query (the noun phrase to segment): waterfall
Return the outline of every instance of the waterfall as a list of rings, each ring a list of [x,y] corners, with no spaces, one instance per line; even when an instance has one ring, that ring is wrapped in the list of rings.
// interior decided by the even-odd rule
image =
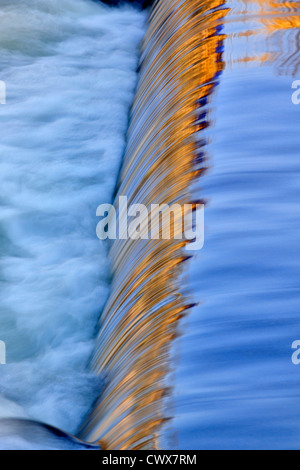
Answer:
[[[222,43],[223,39],[220,22],[227,13],[222,1],[176,0],[163,0],[155,3],[150,14],[148,29],[143,42],[140,65],[140,78],[132,110],[126,149],[116,191],[115,207],[118,214],[120,196],[127,196],[129,204],[141,203],[148,207],[152,204],[196,203],[191,190],[193,184],[205,170],[206,164],[201,141],[201,131],[207,127],[206,114],[209,97],[223,68],[222,55]],[[178,323],[187,310],[193,305],[188,293],[182,286],[181,277],[183,262],[189,258],[185,240],[115,240],[110,247],[110,260],[112,268],[112,283],[110,296],[100,320],[99,333],[91,365],[92,369],[104,379],[105,385],[98,400],[80,432],[80,438],[91,441],[100,441],[104,449],[137,449],[160,448],[160,430],[169,417],[166,404],[169,393],[170,347],[177,334]]]

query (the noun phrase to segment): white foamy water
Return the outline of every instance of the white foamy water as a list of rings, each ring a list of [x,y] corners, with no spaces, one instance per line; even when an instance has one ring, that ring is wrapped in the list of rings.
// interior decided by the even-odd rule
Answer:
[[[144,13],[129,7],[112,9],[90,0],[0,0],[0,79],[7,84],[7,104],[0,106],[0,337],[7,344],[7,366],[0,366],[0,417],[22,417],[40,420],[73,433],[99,393],[100,381],[87,372],[87,363],[93,347],[93,339],[98,318],[107,296],[109,283],[106,248],[96,237],[96,208],[101,203],[110,202],[124,146],[127,119],[135,88],[138,47],[144,31]]]

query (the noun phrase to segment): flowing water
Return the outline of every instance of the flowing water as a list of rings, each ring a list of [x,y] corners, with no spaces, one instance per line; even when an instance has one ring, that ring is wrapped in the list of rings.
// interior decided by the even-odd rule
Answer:
[[[300,307],[299,254],[300,223],[298,218],[300,197],[299,185],[300,107],[292,104],[292,83],[300,77],[299,2],[226,2],[223,7],[229,8],[222,31],[224,70],[209,106],[209,127],[205,133],[205,148],[209,170],[200,183],[200,194],[207,199],[206,218],[206,246],[191,264],[187,279],[188,285],[200,302],[183,327],[184,335],[176,345],[179,359],[176,375],[175,429],[179,448],[193,449],[196,445],[206,449],[300,449],[300,410],[298,404],[300,381],[300,370],[291,361],[293,341],[300,337],[299,318]]]
[[[81,435],[92,440],[100,437],[107,448],[179,447],[179,449],[222,448],[299,447],[299,418],[297,408],[299,373],[291,361],[291,343],[296,339],[299,297],[299,278],[297,269],[299,229],[295,213],[297,190],[299,134],[299,109],[292,104],[292,83],[297,76],[299,62],[298,13],[297,4],[255,2],[169,1],[155,3],[142,51],[140,80],[133,108],[126,155],[123,162],[117,195],[127,195],[131,202],[166,203],[206,200],[206,243],[204,249],[189,263],[181,264],[188,256],[180,242],[115,242],[110,253],[113,269],[112,294],[101,319],[98,343],[93,361],[94,370],[107,377],[107,383]],[[193,302],[199,302],[185,321],[181,339],[173,341],[182,331],[178,322]],[[173,398],[166,399],[174,382]],[[172,424],[162,425],[174,416]]]
[[[106,246],[96,238],[96,207],[111,200],[124,147],[129,108],[134,95],[139,44],[143,36],[145,19],[144,13],[130,7],[115,9],[87,0],[21,0],[0,0],[0,79],[7,83],[7,104],[0,107],[0,240],[1,244],[0,267],[0,339],[6,343],[7,365],[0,368],[0,417],[17,417],[37,419],[74,433],[99,392],[101,381],[88,371],[87,365],[92,350],[97,320],[107,297],[110,280]]]
[[[176,240],[118,240],[111,244],[107,260],[105,246],[95,240],[95,210],[99,203],[110,201],[123,149],[128,110],[133,96],[138,45],[144,30],[144,14],[128,6],[110,9],[89,1],[49,3],[40,0],[23,7],[24,2],[0,2],[9,34],[0,32],[2,79],[7,82],[11,104],[1,107],[1,235],[1,339],[7,341],[8,365],[0,369],[1,416],[37,418],[72,433],[83,420],[78,436],[87,441],[100,441],[108,449],[173,448],[299,448],[300,434],[298,399],[299,371],[291,362],[291,343],[299,338],[298,314],[299,300],[298,244],[300,228],[297,217],[299,158],[299,106],[292,104],[292,82],[300,77],[299,25],[299,2],[174,0],[155,1],[142,47],[139,82],[132,109],[126,149],[115,193],[117,211],[119,195],[126,195],[132,204],[206,202],[206,240],[204,249],[191,258],[187,243]],[[104,303],[90,368],[86,364],[94,344],[92,339],[97,320]],[[112,272],[109,298],[105,303],[109,287],[108,264]],[[97,398],[87,419],[82,419]]]

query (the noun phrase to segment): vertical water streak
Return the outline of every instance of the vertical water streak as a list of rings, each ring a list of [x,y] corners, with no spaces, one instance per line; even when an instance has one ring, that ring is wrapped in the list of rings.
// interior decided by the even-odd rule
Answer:
[[[191,185],[205,170],[205,160],[201,140],[201,132],[208,126],[207,115],[208,98],[213,91],[219,75],[223,68],[222,55],[223,34],[221,24],[228,11],[223,1],[177,0],[157,1],[152,11],[142,51],[140,79],[132,111],[127,148],[120,175],[115,205],[118,212],[118,198],[122,195],[128,197],[128,204],[141,203],[149,207],[153,203],[182,204],[194,202],[190,191]],[[106,384],[92,412],[85,423],[80,434],[82,438],[92,441],[101,440],[103,447],[110,449],[127,449],[158,448],[161,425],[168,419],[164,399],[168,393],[169,351],[172,340],[176,337],[178,322],[192,304],[180,282],[183,263],[188,257],[184,240],[115,240],[111,247],[112,283],[111,294],[101,318],[97,345],[92,361],[92,368],[104,378]]]

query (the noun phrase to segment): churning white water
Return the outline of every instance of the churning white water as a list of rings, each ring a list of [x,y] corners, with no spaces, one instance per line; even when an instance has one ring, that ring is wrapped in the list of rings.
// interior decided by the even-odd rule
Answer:
[[[0,106],[0,336],[7,346],[7,366],[0,366],[0,417],[23,417],[44,421],[73,433],[99,393],[99,381],[87,372],[87,363],[93,347],[93,339],[98,318],[107,296],[109,283],[105,246],[96,237],[96,208],[100,203],[110,202],[124,146],[127,119],[135,88],[138,47],[144,31],[144,13],[131,7],[111,8],[90,0],[0,0],[0,80],[5,81],[7,89],[6,105]]]

